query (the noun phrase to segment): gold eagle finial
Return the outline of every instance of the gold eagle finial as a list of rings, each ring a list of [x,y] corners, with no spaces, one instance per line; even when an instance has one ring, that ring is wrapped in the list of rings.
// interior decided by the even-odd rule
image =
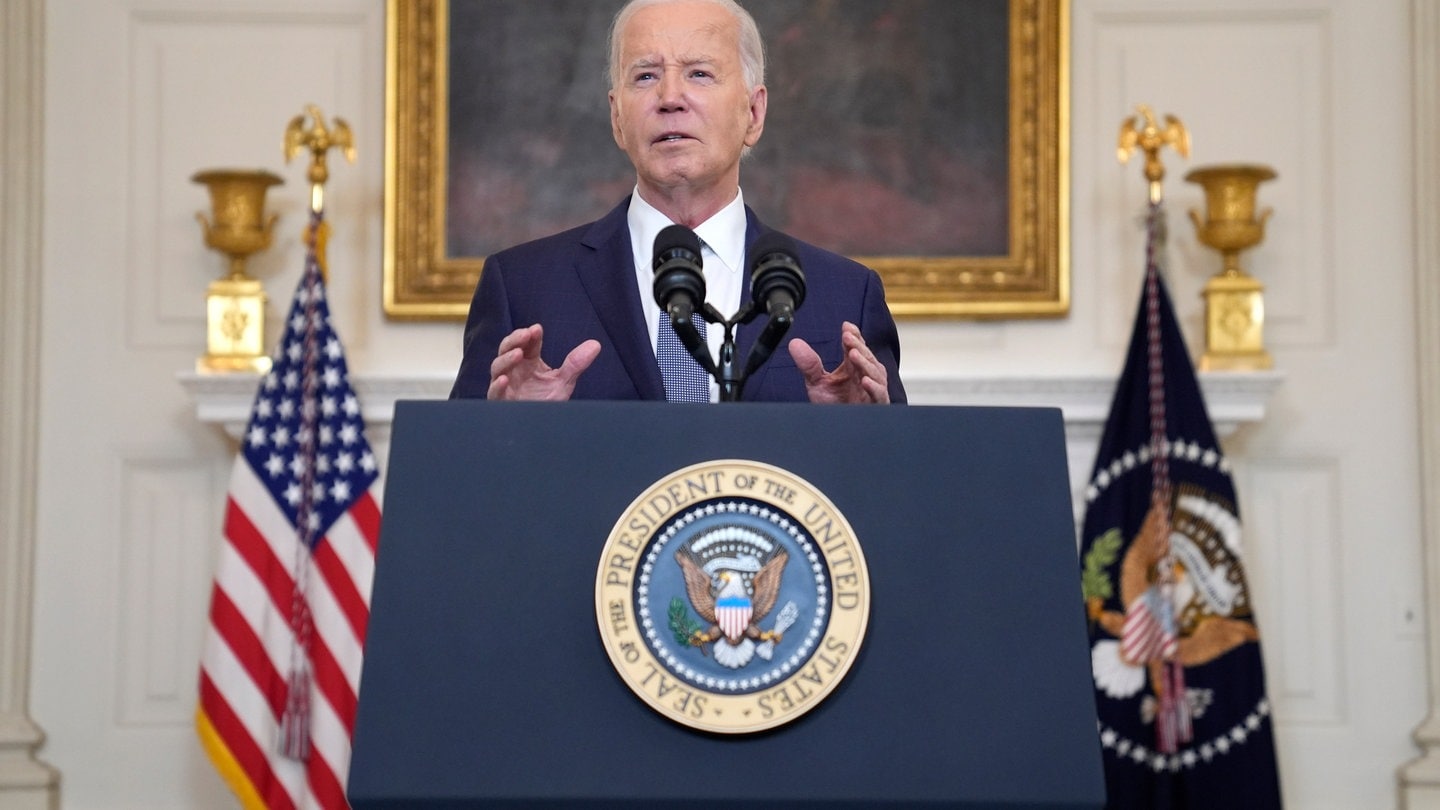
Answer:
[[[308,104],[306,108],[307,112],[292,119],[286,128],[283,147],[284,156],[287,163],[304,148],[312,152],[312,161],[306,176],[312,186],[312,210],[321,210],[323,197],[323,184],[328,180],[327,153],[332,148],[339,148],[349,162],[354,163],[357,157],[352,130],[344,119],[335,117],[332,126],[327,128],[322,112],[316,105]],[[305,127],[307,116],[314,120],[310,127]]]
[[[1159,151],[1168,144],[1183,157],[1188,158],[1190,151],[1190,136],[1183,124],[1174,116],[1167,113],[1163,129],[1157,122],[1154,113],[1148,105],[1140,104],[1137,108],[1137,117],[1128,118],[1121,124],[1117,154],[1120,163],[1126,163],[1138,148],[1145,153],[1144,173],[1149,185],[1150,200],[1157,204],[1161,199],[1160,182],[1164,175],[1164,166],[1159,157]]]

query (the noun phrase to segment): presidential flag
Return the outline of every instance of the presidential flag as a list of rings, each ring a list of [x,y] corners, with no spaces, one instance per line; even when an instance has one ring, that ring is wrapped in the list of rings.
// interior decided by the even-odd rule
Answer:
[[[1145,280],[1125,367],[1119,379],[1088,487],[1081,545],[1082,591],[1087,607],[1099,727],[1109,808],[1279,808],[1282,803],[1274,750],[1272,708],[1267,698],[1256,618],[1242,563],[1241,523],[1229,466],[1216,439],[1159,268],[1163,242],[1163,208],[1154,202],[1148,214]]]
[[[358,401],[350,385],[343,348],[331,325],[322,271],[322,215],[314,212],[307,235],[307,259],[271,369],[261,381],[233,469],[201,665],[197,729],[208,755],[246,808],[344,808],[347,776],[380,519],[380,486],[376,460],[366,440]]]

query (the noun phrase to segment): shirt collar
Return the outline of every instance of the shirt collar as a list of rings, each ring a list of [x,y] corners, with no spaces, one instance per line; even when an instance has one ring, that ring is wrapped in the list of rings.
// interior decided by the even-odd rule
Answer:
[[[742,191],[737,190],[736,198],[694,229],[698,237],[717,256],[726,272],[738,273],[744,265],[745,239],[747,224]],[[640,197],[638,186],[632,194],[627,218],[631,233],[636,242],[633,249],[638,257],[649,257],[653,251],[654,241],[662,229],[674,223],[667,217]],[[651,264],[636,262],[648,270]],[[708,272],[713,269],[708,265],[704,268]]]

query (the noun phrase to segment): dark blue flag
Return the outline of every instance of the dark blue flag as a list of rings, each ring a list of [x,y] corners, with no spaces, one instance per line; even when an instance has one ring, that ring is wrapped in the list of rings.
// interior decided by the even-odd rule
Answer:
[[[1163,210],[1157,202],[1149,209],[1145,282],[1125,366],[1117,385],[1089,484],[1081,542],[1082,592],[1086,601],[1109,808],[1280,808],[1271,708],[1266,695],[1258,629],[1241,559],[1241,523],[1230,469],[1217,442],[1157,264],[1163,241]]]

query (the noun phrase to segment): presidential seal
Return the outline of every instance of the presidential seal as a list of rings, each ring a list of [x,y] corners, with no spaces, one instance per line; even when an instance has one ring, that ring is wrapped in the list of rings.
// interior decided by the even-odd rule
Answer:
[[[863,555],[851,527],[834,505],[809,483],[777,467],[746,460],[722,460],[686,467],[656,482],[629,505],[612,530],[600,560],[596,581],[596,615],[605,649],[622,679],[647,705],[673,721],[696,729],[724,733],[756,732],[789,723],[817,706],[842,681],[858,654],[868,621],[871,588]]]

